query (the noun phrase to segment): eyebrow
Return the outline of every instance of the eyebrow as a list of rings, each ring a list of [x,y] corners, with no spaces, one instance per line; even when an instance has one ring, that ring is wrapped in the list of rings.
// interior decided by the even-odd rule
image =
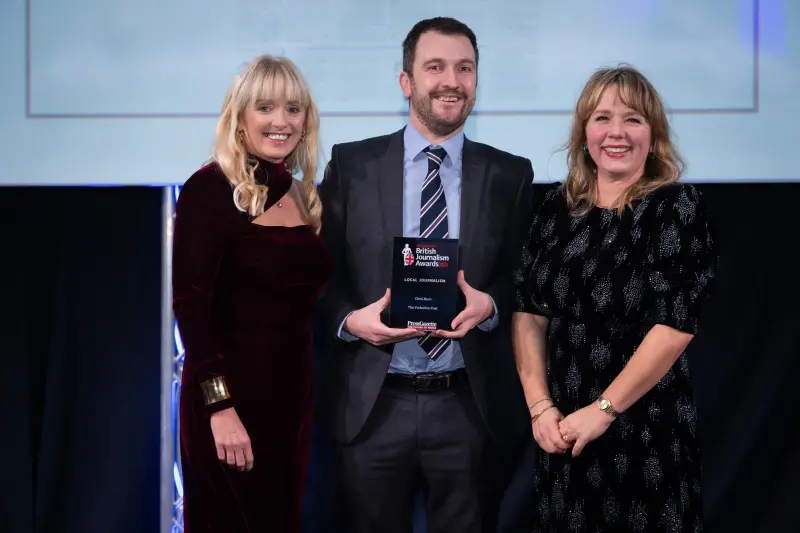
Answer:
[[[267,98],[265,99],[261,98],[254,101],[254,105],[267,104],[275,104],[277,99],[271,98]],[[293,100],[286,100],[285,105],[302,106],[301,102]]]
[[[442,63],[447,63],[448,61],[442,58],[433,57],[423,62],[424,65],[437,62]],[[466,63],[472,65],[476,64],[474,60],[467,58],[463,58],[456,61],[454,63],[462,64]]]
[[[611,111],[607,109],[597,109],[591,114],[612,114],[612,111]],[[623,114],[628,115],[638,115],[643,116],[643,113],[639,112],[635,110],[630,110]]]

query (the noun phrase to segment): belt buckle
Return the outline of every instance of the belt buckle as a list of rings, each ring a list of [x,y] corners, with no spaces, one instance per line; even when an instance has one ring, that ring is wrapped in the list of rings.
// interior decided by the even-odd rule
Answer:
[[[418,374],[414,376],[414,389],[416,393],[422,393],[440,390],[442,390],[441,388],[431,387],[430,384],[444,380],[445,384],[444,389],[449,389],[451,382],[451,373],[444,374],[427,373],[423,374]],[[420,382],[421,380],[429,386],[423,387]]]

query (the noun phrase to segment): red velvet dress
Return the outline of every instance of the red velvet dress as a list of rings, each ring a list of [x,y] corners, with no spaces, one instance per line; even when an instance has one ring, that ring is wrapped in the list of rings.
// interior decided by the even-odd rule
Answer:
[[[184,524],[186,533],[298,532],[309,452],[312,417],[311,380],[312,318],[318,295],[330,276],[330,260],[326,249],[310,226],[263,226],[253,223],[248,215],[237,210],[233,202],[233,189],[215,163],[196,172],[183,186],[177,203],[173,250],[173,306],[185,351],[180,408],[180,438],[184,493]],[[251,440],[255,467],[243,473],[218,461],[209,421],[210,413],[233,405]],[[292,178],[283,167],[260,161],[255,178],[269,187],[266,210],[288,192]],[[200,382],[224,375],[231,398],[205,407]]]

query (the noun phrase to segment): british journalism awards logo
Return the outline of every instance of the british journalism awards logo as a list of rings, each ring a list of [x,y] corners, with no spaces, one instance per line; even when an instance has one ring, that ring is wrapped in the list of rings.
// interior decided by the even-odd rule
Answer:
[[[403,266],[410,266],[415,265],[421,267],[432,267],[445,268],[449,266],[450,257],[446,255],[440,255],[437,251],[435,245],[427,244],[418,245],[414,252],[407,243],[402,250]]]

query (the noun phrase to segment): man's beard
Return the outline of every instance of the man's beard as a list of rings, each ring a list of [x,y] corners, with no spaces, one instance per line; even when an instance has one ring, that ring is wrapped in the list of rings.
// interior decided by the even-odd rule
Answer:
[[[412,85],[411,104],[413,109],[423,124],[433,133],[438,136],[447,136],[462,127],[472,110],[474,105],[474,99],[470,99],[464,94],[460,92],[449,91],[445,91],[423,95],[418,92],[415,86]],[[462,108],[460,113],[452,117],[447,117],[436,113],[433,108],[433,100],[440,96],[458,96],[461,100]]]

